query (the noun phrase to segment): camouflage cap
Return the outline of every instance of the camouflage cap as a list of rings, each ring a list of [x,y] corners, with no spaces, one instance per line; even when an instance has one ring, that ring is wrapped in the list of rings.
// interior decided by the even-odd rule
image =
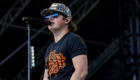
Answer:
[[[72,19],[71,12],[69,8],[63,4],[61,3],[53,3],[50,7],[45,9],[41,11],[41,14],[44,18],[46,14],[50,11],[56,11],[64,13],[66,15]]]

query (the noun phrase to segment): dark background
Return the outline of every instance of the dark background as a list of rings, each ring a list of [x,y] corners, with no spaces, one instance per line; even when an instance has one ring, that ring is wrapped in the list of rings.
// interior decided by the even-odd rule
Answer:
[[[140,11],[140,0],[98,0],[100,1],[80,22],[77,26],[78,30],[75,33],[81,36],[85,41],[88,47],[88,59],[90,68],[88,73],[87,80],[140,80],[139,60],[140,49],[139,42],[140,42],[139,38],[140,24],[139,25],[140,19],[139,13]],[[28,61],[27,48],[27,44],[16,52],[14,55],[9,58],[2,64],[1,62],[6,58],[24,43],[28,39],[27,34],[27,25],[23,20],[22,22],[22,17],[28,17],[44,19],[40,14],[41,10],[46,9],[44,8],[49,8],[52,3],[64,3],[67,7],[75,0],[32,0],[18,15],[11,24],[8,25],[6,30],[2,33],[4,22],[0,21],[0,77],[1,80],[13,80],[17,75],[22,74],[23,78],[15,79],[16,80],[27,80],[27,75],[28,73],[26,68],[25,71],[20,72],[26,65]],[[47,32],[50,34],[39,33],[36,37],[31,40],[31,44],[35,49],[35,56],[39,52],[43,50],[45,55],[45,50],[51,41],[49,41],[53,36],[51,32],[46,28],[41,32]],[[42,54],[38,54],[39,55],[35,59],[39,59],[41,63],[36,62],[37,67],[33,68],[35,70],[31,74],[32,80],[39,80],[43,71],[44,66],[44,62],[41,62],[41,60],[44,60],[44,56]],[[0,0],[0,20],[1,20],[16,2],[20,0]],[[77,0],[77,2],[70,7],[73,16],[76,12],[87,0]],[[90,2],[85,5],[88,8],[84,12],[80,11],[78,12],[85,14],[92,4],[93,6],[97,0],[88,0],[93,2],[93,4]],[[38,24],[33,24],[30,29],[37,29],[37,31],[45,26]],[[31,37],[38,32],[35,31],[31,31]],[[10,23],[10,18],[7,18],[6,24]],[[17,11],[16,10],[10,13],[13,15],[15,15]],[[76,24],[77,16],[72,19]],[[21,3],[17,3],[17,7],[21,7]],[[44,50],[41,49],[47,43],[48,43],[44,48]],[[18,25],[14,28],[13,25]],[[117,40],[119,41],[116,43],[114,42]],[[22,26],[23,29],[19,28]],[[24,2],[27,0],[22,0]],[[80,14],[80,18],[82,17]],[[115,47],[115,43],[117,46]]]

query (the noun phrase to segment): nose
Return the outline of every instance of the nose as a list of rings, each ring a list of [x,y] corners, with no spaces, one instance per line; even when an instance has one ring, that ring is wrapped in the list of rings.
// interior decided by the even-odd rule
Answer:
[[[50,15],[49,20],[53,19],[52,15]]]

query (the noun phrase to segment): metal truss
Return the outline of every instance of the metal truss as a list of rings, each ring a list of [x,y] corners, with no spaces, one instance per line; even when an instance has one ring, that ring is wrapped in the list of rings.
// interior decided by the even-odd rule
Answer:
[[[2,24],[1,30],[0,33],[0,37],[3,33],[9,26],[17,17],[27,5],[28,5],[31,0],[17,0],[15,3],[7,12],[0,20],[0,24]],[[19,5],[20,3],[20,7]],[[6,24],[7,24],[7,25],[6,26]]]
[[[117,38],[106,48],[104,52],[100,54],[98,58],[93,61],[90,61],[88,67],[89,65],[88,69],[88,73],[89,73],[87,77],[86,76],[86,80],[90,80],[92,76],[93,76],[95,72],[99,70],[100,66],[101,68],[103,64],[104,65],[115,53],[119,52],[120,48],[121,48],[120,45],[120,37]],[[125,30],[123,35],[125,36],[129,36],[130,32],[129,34],[128,30]],[[126,51],[124,52],[128,54],[130,52],[126,52],[129,50],[125,48],[122,50]],[[126,42],[124,42],[128,44],[126,45],[131,45]]]
[[[15,54],[27,44],[27,41],[26,41],[21,45],[14,51],[3,60],[0,62],[0,66],[13,56]],[[45,26],[42,28],[36,33],[32,36],[31,37],[31,41],[33,39],[46,28],[48,27],[46,26]],[[51,33],[47,33],[47,34],[52,35]]]
[[[27,27],[19,25],[11,24],[10,23],[9,27],[20,29],[25,30],[27,30]],[[47,31],[41,31],[40,33],[48,35],[52,35],[52,33]],[[33,28],[30,30],[33,32],[38,32],[40,30]],[[7,25],[9,24],[4,24]],[[48,26],[43,26],[46,27]]]
[[[21,45],[14,51],[8,56],[3,60],[0,62],[0,66],[13,56],[15,54],[22,48],[26,45],[27,41],[26,41]],[[52,33],[46,31],[42,31],[46,28],[47,28],[47,26],[43,26],[40,30],[35,29],[31,29],[31,31],[36,31],[38,33],[35,33],[32,37],[31,35],[31,40],[36,37],[39,33],[44,33],[45,34],[52,35]],[[17,28],[26,30],[28,29],[25,29],[25,27],[17,25],[11,24],[10,25],[6,24],[4,25],[12,27],[15,28]],[[72,2],[68,7],[70,7],[75,4],[78,0],[76,0]]]
[[[112,55],[118,51],[119,51],[120,55],[120,59],[121,67],[120,65],[121,71],[121,80],[139,80],[140,78],[140,45],[140,15],[139,17],[140,11],[140,6],[137,0],[120,0],[119,9],[119,20],[120,34],[119,38],[110,45],[106,50],[106,51],[100,54],[99,58],[89,63],[89,70],[88,70],[90,74],[87,76],[86,80],[89,80],[98,69],[109,59]],[[112,44],[112,48],[111,46]],[[125,4],[122,4],[123,3]],[[121,10],[122,9],[124,10]],[[124,29],[126,30],[123,30]]]
[[[22,12],[20,11],[24,9],[23,8],[28,4],[25,5],[24,5],[22,9],[20,8],[14,9],[13,8],[15,7],[15,4],[16,6],[19,1],[24,2],[20,0],[14,4],[14,7],[11,8],[4,17],[0,20],[0,24],[2,24],[3,25],[1,29],[0,36],[8,27],[19,28],[17,29],[22,29],[26,30],[24,26],[17,25],[13,24],[11,24],[17,16],[18,15],[20,14],[18,13]],[[86,0],[78,10],[75,10],[77,11],[73,14],[73,18],[78,18],[74,20],[73,21],[78,25],[87,15],[100,1],[101,0]],[[10,12],[17,10],[20,9],[14,16],[15,17],[10,16],[12,15]],[[78,0],[74,0],[68,7],[70,7],[75,4]],[[39,30],[35,29],[30,30],[32,31],[36,31],[36,32]],[[10,18],[9,22],[7,24],[7,19]],[[28,1],[29,4],[29,1],[31,0],[28,0],[26,1],[26,2],[27,3],[27,2]],[[48,34],[47,30],[46,32],[42,32],[44,33],[47,33]],[[82,10],[82,14],[81,12]]]
[[[73,17],[79,16],[81,16],[81,18],[79,17],[76,21],[77,26],[83,18],[98,4],[100,0],[96,0],[96,1],[94,4],[92,0],[87,0],[86,3],[85,5],[85,3],[81,6],[82,8],[78,9],[76,13],[75,13]],[[27,64],[18,74],[13,80],[25,80],[27,77]],[[27,41],[26,41],[13,52],[0,63],[1,66],[4,62],[5,62],[11,57],[24,46],[26,45]],[[43,62],[44,59],[43,59],[41,55],[45,53],[43,52],[46,47],[47,46],[43,47],[42,49],[38,54],[37,52],[37,57],[35,57],[42,60],[39,60],[40,62],[36,61],[37,65],[36,66],[33,71],[37,68],[36,67],[38,67],[40,63]],[[38,35],[40,32],[41,34],[41,32],[49,35],[53,35],[47,32],[42,32],[47,26],[45,26],[40,30],[39,31],[37,29],[30,30],[33,31],[38,31],[37,33],[30,38],[32,39]],[[25,29],[26,31],[25,27],[11,24],[5,26],[8,26],[21,29]],[[75,1],[71,3],[68,7],[69,7],[76,3],[78,0],[75,0]],[[80,15],[79,14],[82,9],[83,7],[84,8],[83,13]],[[109,46],[106,44],[102,43],[99,45],[104,45]],[[89,8],[87,6],[88,6],[90,2],[91,4],[91,6]],[[93,42],[98,44],[100,43],[97,42]],[[87,40],[85,41],[92,42],[88,40]],[[47,41],[46,45],[48,44],[48,43]],[[87,8],[89,9],[87,11]],[[84,12],[85,10],[86,12],[87,13]],[[51,41],[50,39],[49,43],[50,41]],[[44,53],[41,53],[42,52]]]
[[[26,41],[14,51],[1,62],[0,61],[0,65],[1,65],[5,62],[10,58],[18,51],[23,47],[26,45],[27,41]],[[41,30],[33,29],[30,31],[36,31],[37,33],[30,38],[33,39],[33,37],[35,37],[40,33],[44,33],[49,35],[53,35],[52,34],[46,31],[42,31],[48,26],[44,26]],[[10,27],[22,29],[26,30],[26,28],[22,26],[11,24],[10,25],[6,25],[6,26],[10,26]],[[90,10],[94,8],[93,7],[96,5],[92,6],[94,5],[91,6],[92,8],[89,8],[87,12],[87,13],[84,14],[84,13],[81,15],[85,16],[90,12],[88,11],[92,11]],[[75,4],[78,0],[76,0],[72,2],[68,7],[70,7]],[[78,15],[76,14],[81,12],[77,12],[81,10],[81,8],[78,10],[77,11],[74,15],[74,17]],[[78,24],[84,17],[81,18],[80,17],[78,21],[77,19],[78,22],[75,23]],[[93,4],[93,2],[94,1],[88,0],[85,2],[90,3],[88,2],[91,1]],[[81,6],[83,7],[88,5],[85,5],[85,3]],[[96,4],[101,0],[97,0],[98,1],[94,4],[98,5]],[[93,43],[93,40],[92,42],[88,40],[86,41]],[[100,43],[103,45],[108,45],[106,44]],[[99,44],[98,42],[94,42],[94,43]],[[85,8],[86,10],[86,7]],[[84,11],[85,11],[85,10],[84,9]],[[37,32],[37,31],[38,31],[39,32]]]
[[[139,80],[140,78],[140,64],[139,66],[140,62],[140,15],[139,17],[140,11],[140,6],[137,0],[120,0],[119,3],[119,18],[120,34],[120,49],[121,47],[120,51],[121,65],[121,80]],[[123,31],[124,26],[126,28],[125,31]],[[127,32],[130,34],[124,34],[124,32]]]
[[[85,42],[93,44],[96,44],[108,47],[110,45],[105,43],[95,41],[87,40],[84,39]]]
[[[80,4],[80,8],[77,10],[76,11],[72,16],[74,20],[73,20],[76,24],[77,26],[88,14],[88,12],[89,14],[92,9],[93,11],[93,8],[101,1],[99,0],[86,0],[81,6]],[[22,26],[11,24],[10,24],[9,27],[18,28],[18,29],[22,29],[27,30]],[[72,5],[73,5],[79,0],[75,0],[67,7],[72,7]],[[30,31],[37,31],[37,29],[35,30],[36,29],[32,30]],[[4,25],[9,26],[7,24]],[[47,33],[49,32],[44,32]],[[89,7],[89,5],[90,5],[90,6]],[[81,14],[81,12],[82,12],[82,13]]]
[[[93,8],[101,1],[99,0],[86,0],[80,7],[73,15],[74,19],[75,18],[77,19],[73,20],[77,25],[88,15],[88,12],[89,14],[92,9],[93,11]]]
[[[89,73],[86,79],[86,80],[90,80],[94,73],[104,64],[116,53],[119,51],[119,38],[118,38],[110,44],[105,50],[104,52],[100,54],[98,58],[93,61],[89,62],[89,64],[88,67],[89,65],[88,69],[88,73]]]
[[[53,39],[52,37],[41,49],[36,55],[35,53],[35,63],[36,63],[34,68],[32,68],[31,73],[33,73],[40,64],[43,63],[44,59],[45,54],[44,56],[46,49],[46,48],[49,44],[50,43],[54,40]],[[27,73],[27,63],[24,67],[17,75],[13,80],[27,80],[27,76],[28,78]],[[42,58],[43,58],[43,59],[42,60]]]

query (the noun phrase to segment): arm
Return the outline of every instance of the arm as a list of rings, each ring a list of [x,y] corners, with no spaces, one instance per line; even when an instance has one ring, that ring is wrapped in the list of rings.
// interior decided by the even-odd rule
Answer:
[[[88,73],[88,66],[87,55],[79,55],[73,58],[72,59],[75,70],[75,71],[72,75],[71,79],[69,80],[84,80],[86,77]]]
[[[45,69],[43,80],[48,80],[48,69]]]

